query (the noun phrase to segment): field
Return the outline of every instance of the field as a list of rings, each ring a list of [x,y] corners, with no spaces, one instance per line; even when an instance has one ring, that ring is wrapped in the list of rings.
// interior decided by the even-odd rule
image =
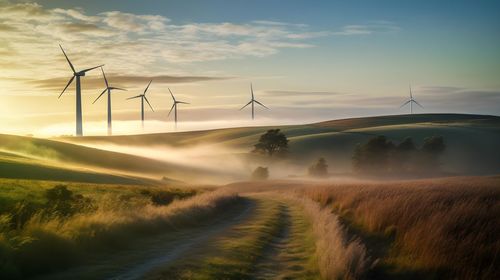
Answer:
[[[30,137],[0,135],[0,279],[343,279],[500,279],[500,178],[497,174],[500,166],[500,121],[498,117],[466,115],[404,115],[332,121],[314,124],[280,127],[290,141],[290,155],[284,159],[271,159],[249,153],[261,134],[271,128],[259,127],[127,136],[38,139]],[[431,178],[416,176],[379,176],[359,174],[352,171],[351,160],[354,147],[377,135],[383,135],[396,142],[411,136],[418,145],[428,136],[444,136],[446,148],[440,162],[442,170]],[[307,167],[321,155],[329,163],[329,174],[321,178],[307,177]],[[251,171],[260,165],[268,166],[270,173],[269,180],[249,181]]]

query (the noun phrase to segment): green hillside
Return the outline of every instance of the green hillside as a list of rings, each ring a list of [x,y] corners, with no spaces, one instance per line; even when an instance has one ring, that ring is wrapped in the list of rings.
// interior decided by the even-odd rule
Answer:
[[[425,137],[436,135],[444,136],[448,147],[443,160],[447,170],[457,173],[478,174],[486,174],[497,173],[500,167],[500,117],[492,116],[457,114],[415,114],[345,119],[328,121],[306,125],[286,126],[280,127],[290,140],[291,157],[297,164],[307,164],[320,156],[326,157],[329,161],[332,168],[340,172],[348,172],[350,168],[350,160],[355,145],[366,141],[371,137],[378,135],[384,135],[395,141],[400,141],[407,137],[412,137],[419,145]],[[64,140],[82,144],[91,143],[104,143],[122,145],[144,145],[184,147],[210,143],[220,143],[244,152],[249,151],[256,142],[261,134],[271,127],[251,127],[247,128],[233,128],[202,131],[126,136],[98,137],[64,138]]]
[[[244,163],[247,155],[262,133],[272,127],[249,127],[187,132],[123,136],[75,137],[44,139],[0,134],[0,177],[69,181],[123,183],[135,183],[143,178],[158,179],[164,177],[181,181],[203,181],[212,178],[226,181],[244,179],[248,177],[251,164],[242,164],[237,171],[220,164],[226,162],[230,156]],[[290,140],[290,155],[288,163],[301,173],[313,161],[321,156],[326,158],[333,173],[351,172],[351,157],[356,144],[364,142],[376,135],[384,135],[396,142],[411,136],[417,144],[421,144],[425,137],[439,135],[445,138],[447,149],[442,159],[444,169],[452,173],[467,174],[496,174],[500,168],[500,117],[491,116],[453,114],[419,114],[411,115],[385,116],[336,120],[306,125],[284,126],[280,127]],[[199,145],[212,145],[221,145],[229,150],[218,150],[214,148],[209,154],[180,161],[171,153],[159,150],[162,147],[190,149]],[[148,158],[148,155],[130,151],[127,147],[137,147],[155,153],[155,158]],[[106,151],[106,144],[124,148],[118,152]]]

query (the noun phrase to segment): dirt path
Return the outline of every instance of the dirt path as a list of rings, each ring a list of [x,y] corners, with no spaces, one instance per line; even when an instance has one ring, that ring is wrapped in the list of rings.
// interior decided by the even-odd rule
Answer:
[[[255,206],[253,201],[245,199],[242,204],[231,211],[228,211],[215,220],[210,221],[196,228],[184,229],[156,236],[142,240],[138,240],[132,248],[104,256],[101,255],[93,259],[89,259],[86,265],[70,269],[64,272],[48,275],[38,279],[117,279],[123,280],[140,279],[148,272],[158,267],[167,265],[196,247],[204,246],[207,241],[233,225],[244,222],[248,215],[253,212]]]
[[[285,202],[279,202],[281,211],[280,213],[281,227],[279,232],[274,237],[265,249],[262,257],[256,265],[256,270],[254,274],[254,279],[316,279],[317,274],[309,268],[314,267],[311,257],[314,253],[314,246],[312,238],[309,231],[310,226],[304,217],[301,209],[298,207]]]
[[[242,203],[233,210],[222,214],[216,221],[209,221],[195,227],[139,240],[129,250],[120,250],[116,254],[96,257],[88,260],[86,265],[71,269],[67,271],[47,276],[40,279],[110,279],[122,280],[143,279],[196,279],[200,278],[227,279],[318,279],[314,255],[314,243],[309,222],[305,219],[302,209],[298,206],[272,195],[251,195],[245,197]]]
[[[189,255],[174,262],[147,275],[147,279],[286,279],[318,279],[317,265],[314,260],[314,243],[309,222],[304,217],[301,208],[270,195],[252,195],[247,198],[253,200],[256,206],[248,218],[242,223],[235,224],[212,239],[204,246],[191,251]]]

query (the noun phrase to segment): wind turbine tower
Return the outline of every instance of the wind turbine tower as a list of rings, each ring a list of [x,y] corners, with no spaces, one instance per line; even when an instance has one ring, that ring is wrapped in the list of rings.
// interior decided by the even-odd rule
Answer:
[[[175,128],[177,129],[177,110],[177,104],[191,104],[186,102],[176,100],[175,97],[169,87],[168,89],[169,91],[173,100],[173,104],[168,114],[169,117],[173,109],[174,111]]]
[[[414,103],[421,107],[421,108],[425,108],[414,99],[412,93],[411,86],[410,84],[409,89],[410,99],[408,100],[399,107],[401,108],[405,106],[405,105],[410,104],[410,113],[413,114],[413,103]]]
[[[147,91],[152,81],[152,79],[148,84],[146,88],[143,93],[143,94],[135,96],[126,99],[128,100],[130,99],[141,98],[141,114],[142,128],[144,128],[144,101],[146,101],[149,106],[153,112],[154,112],[153,108],[148,100],[146,96]]]
[[[256,103],[267,109],[270,109],[264,105],[260,102],[255,99],[253,89],[252,82],[251,84],[251,100],[245,105],[241,108],[239,109],[241,110],[248,106],[249,105],[251,105],[252,116],[252,120],[254,120],[255,113],[254,112],[254,104]]]
[[[61,93],[58,98],[60,98],[65,91],[75,78],[76,76],[76,136],[83,136],[82,121],[82,114],[81,93],[81,87],[80,78],[84,76],[86,72],[105,65],[101,65],[94,67],[82,70],[77,72],[65,52],[61,45],[59,45],[70,67],[73,72],[73,75]]]
[[[126,91],[126,89],[124,89],[116,87],[109,86],[109,84],[104,72],[103,67],[101,67],[102,72],[104,79],[106,87],[98,97],[94,100],[92,104],[94,104],[107,90],[107,117],[108,131],[108,135],[112,135],[112,125],[111,106],[111,91],[114,90],[119,90]]]

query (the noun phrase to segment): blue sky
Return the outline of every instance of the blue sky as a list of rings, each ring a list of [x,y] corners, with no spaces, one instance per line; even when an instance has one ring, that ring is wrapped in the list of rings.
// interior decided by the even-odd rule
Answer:
[[[272,123],[296,123],[346,117],[406,113],[405,109],[398,108],[408,95],[408,84],[411,83],[415,96],[426,108],[419,112],[456,112],[500,115],[500,54],[500,3],[496,1],[73,1],[0,1],[0,63],[4,71],[0,75],[0,122],[13,124],[5,132],[45,134],[72,132],[74,88],[60,100],[54,99],[66,83],[69,73],[57,44],[61,43],[78,65],[87,66],[103,63],[111,78],[134,93],[141,90],[150,78],[155,78],[151,90],[152,99],[157,111],[148,113],[152,131],[168,131],[172,128],[166,114],[171,105],[165,93],[169,87],[193,105],[185,108],[181,118],[185,123],[185,129],[226,125],[225,120],[233,120],[230,124],[247,124],[248,112],[233,110],[246,102],[249,83],[253,81],[257,96],[273,110],[258,112],[258,118],[254,125]],[[84,116],[93,134],[104,132],[105,102],[91,106],[91,102],[102,86],[99,72],[94,72],[84,79]],[[116,121],[124,121],[122,133],[134,133],[127,124],[137,118],[137,106],[118,96],[115,101]],[[14,112],[9,108],[22,107]]]

